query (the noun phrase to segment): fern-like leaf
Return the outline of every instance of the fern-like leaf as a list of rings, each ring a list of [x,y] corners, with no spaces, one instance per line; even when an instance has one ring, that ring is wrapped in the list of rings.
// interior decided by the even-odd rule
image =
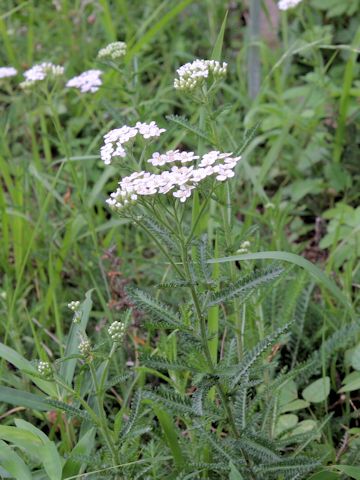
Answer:
[[[230,300],[236,297],[240,297],[244,302],[247,298],[261,287],[278,278],[283,273],[284,269],[280,267],[275,266],[264,269],[260,269],[248,276],[241,278],[224,289],[213,295],[208,305],[211,306]]]
[[[178,394],[171,392],[166,391],[166,392],[157,393],[149,391],[143,391],[143,398],[148,399],[156,403],[161,403],[168,411],[176,416],[178,416],[182,414],[194,416],[198,416],[197,415],[192,406],[189,399],[180,397]]]
[[[143,311],[149,314],[152,318],[152,320],[158,320],[163,322],[169,326],[177,328],[181,330],[185,330],[185,329],[177,313],[173,311],[171,307],[162,303],[155,298],[149,294],[141,290],[134,287],[127,287],[126,291],[130,299],[134,302],[138,309]]]
[[[169,115],[165,117],[169,121],[191,132],[197,136],[197,137],[201,138],[211,144],[212,142],[211,138],[201,129],[199,127],[192,125],[187,118],[183,116],[173,115]]]
[[[235,373],[233,374],[232,387],[238,384],[239,382],[249,370],[251,367],[264,352],[282,335],[289,329],[290,324],[288,324],[283,327],[278,329],[272,334],[266,337],[261,341],[249,352],[245,355],[243,360],[237,365]]]
[[[54,408],[60,410],[64,411],[70,418],[73,417],[77,417],[82,418],[87,421],[89,421],[93,424],[92,418],[91,417],[88,413],[88,412],[82,409],[73,406],[61,401],[54,399],[47,399],[46,402],[47,403]]]
[[[140,406],[142,397],[141,392],[141,390],[138,390],[134,396],[133,400],[132,401],[130,413],[128,420],[120,432],[120,438],[123,439],[130,433],[133,428],[136,421],[139,415]]]
[[[263,462],[270,462],[279,461],[280,457],[276,450],[275,444],[266,439],[259,436],[251,435],[251,436],[247,434],[242,436],[236,443],[241,450],[247,453],[257,460]]]

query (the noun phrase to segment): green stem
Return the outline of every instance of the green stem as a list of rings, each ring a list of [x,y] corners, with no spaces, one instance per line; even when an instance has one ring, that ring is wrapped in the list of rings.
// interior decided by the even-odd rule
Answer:
[[[99,412],[100,428],[104,438],[112,455],[113,459],[113,465],[117,465],[119,462],[118,453],[115,446],[109,430],[102,400],[103,400],[103,395],[99,387],[99,383],[98,383],[95,369],[91,361],[88,363],[93,383]],[[104,372],[106,369],[105,365]],[[102,376],[103,378],[104,371]]]

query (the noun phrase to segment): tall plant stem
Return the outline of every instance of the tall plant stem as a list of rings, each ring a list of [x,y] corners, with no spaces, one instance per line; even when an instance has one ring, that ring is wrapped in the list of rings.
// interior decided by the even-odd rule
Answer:
[[[113,460],[113,465],[117,465],[119,462],[118,453],[115,446],[108,427],[106,416],[103,405],[103,396],[100,390],[99,384],[97,380],[96,372],[92,362],[88,363],[94,387],[96,399],[97,399],[98,411],[100,424],[100,428],[103,436],[111,453]]]
[[[202,313],[199,299],[196,290],[193,285],[192,278],[189,266],[189,261],[187,249],[185,245],[183,245],[182,257],[183,261],[183,265],[185,272],[185,276],[189,282],[190,286],[189,287],[194,305],[196,314],[199,324],[203,348],[211,373],[215,373],[215,369],[209,348],[207,337],[207,331],[206,318]],[[215,385],[221,399],[222,404],[226,413],[232,433],[236,438],[240,438],[236,426],[234,417],[223,387],[217,380]],[[241,452],[247,464],[252,480],[256,480],[256,476],[252,470],[251,462],[247,454],[241,448]]]

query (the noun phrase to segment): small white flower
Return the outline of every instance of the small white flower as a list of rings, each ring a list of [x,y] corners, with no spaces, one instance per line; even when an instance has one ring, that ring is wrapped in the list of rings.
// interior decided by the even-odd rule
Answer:
[[[39,374],[46,378],[50,376],[52,372],[51,366],[49,362],[43,361],[39,361],[37,368]]]
[[[77,311],[80,305],[80,301],[72,301],[70,302],[69,302],[67,306],[68,306],[68,308],[74,312]]]
[[[123,339],[126,329],[126,325],[123,323],[118,321],[114,321],[110,326],[108,330],[109,335],[114,342],[119,342]]]
[[[173,191],[173,196],[179,198],[180,200],[180,202],[184,203],[191,195],[191,191],[196,187],[189,185],[181,185],[179,190],[174,192]]]
[[[20,84],[21,88],[26,88],[32,86],[35,82],[42,81],[48,78],[54,78],[58,76],[63,75],[64,71],[64,67],[57,65],[55,65],[50,62],[43,62],[43,63],[36,65],[24,72],[25,81]]]
[[[214,170],[217,174],[216,179],[219,181],[225,181],[229,178],[230,178],[234,177],[235,173],[234,172],[231,168],[226,168],[226,166],[224,165],[219,165],[215,167],[214,166]]]
[[[133,128],[126,125],[120,128],[114,129],[104,135],[104,144],[100,150],[100,157],[106,165],[110,164],[113,157],[121,157],[123,158],[127,155],[123,145],[127,143],[138,134],[147,139],[160,136],[166,130],[158,127],[154,121],[153,121],[148,124],[146,123],[137,122]],[[154,159],[156,162],[156,157]]]
[[[283,11],[296,7],[302,0],[280,0],[278,4],[278,8]]]
[[[12,67],[0,67],[0,79],[2,78],[6,78],[14,76],[18,73],[16,69]]]
[[[130,175],[120,180],[118,189],[112,193],[107,201],[108,205],[117,209],[123,209],[143,197],[161,194],[166,194],[171,191],[173,196],[183,202],[191,196],[191,191],[198,186],[200,182],[210,176],[215,175],[218,181],[224,181],[234,176],[234,168],[241,157],[231,157],[232,153],[221,153],[215,150],[204,155],[199,165],[206,165],[196,168],[195,161],[200,157],[191,152],[181,152],[178,150],[171,150],[163,154],[156,152],[148,162],[155,166],[162,166],[168,163],[180,162],[180,165],[173,165],[170,170],[166,170],[159,173],[143,172],[134,172]],[[182,163],[194,162],[191,166],[184,166]]]
[[[98,52],[98,58],[104,58],[108,57],[114,60],[123,57],[126,53],[127,47],[126,43],[118,41],[119,42],[114,42],[109,44]]]
[[[215,79],[225,75],[227,70],[227,63],[220,64],[220,62],[213,60],[198,60],[200,59],[190,62],[177,69],[178,78],[174,79],[174,88],[180,90],[192,90],[201,85],[206,81],[211,73]]]
[[[96,70],[95,69],[91,70],[85,71],[78,76],[76,76],[69,80],[66,84],[66,88],[75,88],[79,89],[81,93],[85,93],[89,92],[94,93],[99,90],[99,89],[102,84],[101,75],[104,73],[100,70]]]
[[[79,344],[78,348],[81,355],[86,358],[89,359],[91,358],[92,351],[92,347],[90,341],[87,339],[82,339],[80,343]]]

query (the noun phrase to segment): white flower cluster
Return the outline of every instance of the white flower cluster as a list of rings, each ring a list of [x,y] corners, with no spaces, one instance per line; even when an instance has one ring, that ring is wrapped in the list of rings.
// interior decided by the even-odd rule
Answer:
[[[251,244],[249,241],[245,241],[241,243],[240,247],[237,251],[236,253],[241,254],[245,254],[249,252],[249,248]]]
[[[90,341],[87,339],[82,339],[80,343],[79,344],[78,348],[81,355],[86,358],[91,358],[92,348]]]
[[[51,375],[52,371],[49,362],[41,361],[38,364],[37,369],[39,374],[45,377],[49,377]]]
[[[78,324],[76,323],[80,323],[81,319],[81,312],[79,309],[80,305],[80,301],[73,301],[68,304],[68,308],[74,312],[73,323]]]
[[[109,44],[104,48],[100,49],[98,53],[98,58],[104,58],[108,57],[114,60],[118,58],[123,57],[126,53],[127,48],[126,43],[122,42],[118,41],[120,42],[114,42]]]
[[[54,78],[58,76],[63,75],[64,71],[64,67],[57,65],[55,65],[49,62],[44,62],[34,66],[28,70],[24,72],[25,81],[20,84],[21,88],[26,88],[32,86],[35,82],[42,81],[48,78]]]
[[[214,78],[219,78],[226,75],[227,67],[227,63],[223,63],[213,60],[197,60],[186,64],[177,69],[177,73],[179,77],[174,80],[174,88],[180,90],[193,90],[204,82],[212,74]]]
[[[129,141],[132,138],[139,134],[145,139],[147,139],[160,136],[161,133],[165,132],[165,129],[160,129],[153,120],[150,124],[138,122],[134,127],[124,126],[120,128],[112,130],[104,136],[104,144],[100,150],[100,154],[101,158],[106,165],[110,164],[113,157],[125,157],[126,153],[123,145]]]
[[[80,305],[80,301],[71,301],[71,302],[67,304],[68,308],[74,312],[77,311]]]
[[[0,79],[3,78],[11,77],[17,75],[17,70],[13,67],[0,67]]]
[[[180,152],[177,150],[161,154],[156,152],[148,162],[156,166],[160,166],[171,163],[177,163],[181,164],[172,166],[170,170],[166,170],[159,173],[154,173],[143,171],[133,173],[129,176],[123,178],[119,183],[119,188],[114,192],[110,196],[107,200],[108,205],[117,209],[121,209],[131,204],[137,200],[139,196],[146,196],[160,194],[166,194],[171,191],[173,196],[184,202],[191,196],[192,190],[196,188],[200,182],[211,176],[215,176],[216,180],[220,181],[224,181],[234,176],[234,169],[241,157],[232,157],[230,153],[221,153],[218,151],[212,151],[202,156],[198,165],[182,166],[183,164],[200,158],[192,152]]]
[[[100,70],[96,70],[95,69],[91,70],[85,71],[78,76],[76,76],[71,79],[66,83],[66,87],[71,88],[77,88],[83,93],[91,92],[92,93],[96,92],[102,84],[101,75],[104,73]]]
[[[120,342],[125,334],[126,326],[124,323],[118,321],[114,321],[110,326],[108,330],[109,335],[114,342]]]
[[[278,4],[278,8],[281,10],[285,11],[292,8],[296,7],[302,0],[280,0]]]

